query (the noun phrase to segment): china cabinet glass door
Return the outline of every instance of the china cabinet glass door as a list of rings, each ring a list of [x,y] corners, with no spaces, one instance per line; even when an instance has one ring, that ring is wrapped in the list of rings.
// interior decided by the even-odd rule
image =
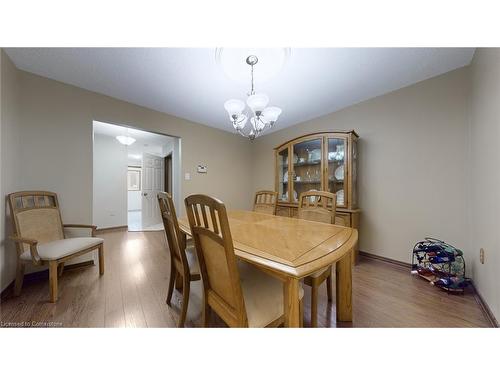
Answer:
[[[289,175],[288,171],[289,167],[288,156],[288,146],[278,152],[277,164],[278,178],[278,200],[288,202],[289,200],[289,188],[288,190],[289,182]]]
[[[346,181],[347,175],[346,157],[347,147],[347,143],[345,138],[327,138],[326,145],[327,151],[326,158],[327,164],[325,180],[326,180],[326,190],[336,194],[337,202],[337,207],[346,207],[347,203]]]
[[[292,165],[293,167],[291,192],[292,196],[292,202],[297,202],[301,193],[311,190],[322,190],[322,181],[323,177],[322,173],[323,169],[322,158],[323,153],[322,148],[322,138],[315,138],[302,141],[293,144],[292,149]]]

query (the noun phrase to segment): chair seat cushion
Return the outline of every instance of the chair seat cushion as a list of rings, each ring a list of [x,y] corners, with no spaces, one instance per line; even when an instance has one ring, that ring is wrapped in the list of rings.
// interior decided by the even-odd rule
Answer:
[[[283,316],[284,312],[283,293],[283,282],[267,274],[253,266],[245,262],[239,262],[238,266],[240,274],[241,285],[243,294],[249,327],[264,327]],[[301,300],[304,293],[301,286],[299,294]]]
[[[198,260],[194,246],[189,246],[189,244],[186,248],[186,255],[191,275],[199,275],[200,273],[200,269],[199,265]]]
[[[89,248],[97,246],[105,241],[101,238],[93,237],[77,237],[75,238],[71,238],[53,241],[41,244],[37,246],[38,254],[42,260],[56,260]],[[22,253],[20,258],[24,260],[32,260],[31,253],[28,249]]]

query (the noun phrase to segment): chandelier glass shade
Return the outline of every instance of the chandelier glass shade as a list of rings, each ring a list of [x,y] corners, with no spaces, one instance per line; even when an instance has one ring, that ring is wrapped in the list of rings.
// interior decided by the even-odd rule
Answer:
[[[251,90],[247,97],[246,104],[242,100],[234,99],[230,99],[224,103],[224,108],[228,113],[232,124],[234,128],[239,134],[252,140],[259,136],[266,130],[273,127],[282,112],[281,108],[275,107],[266,107],[269,103],[269,98],[266,94],[260,93],[255,93],[254,88],[254,79],[253,70],[258,61],[257,56],[252,55],[247,57],[246,62],[251,67]]]

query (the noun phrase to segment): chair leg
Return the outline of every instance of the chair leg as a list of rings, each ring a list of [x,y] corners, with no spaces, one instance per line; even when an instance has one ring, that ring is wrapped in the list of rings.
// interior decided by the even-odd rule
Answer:
[[[318,294],[318,286],[313,284],[311,290],[311,327],[317,327],[317,314]]]
[[[59,264],[58,267],[58,277],[61,277],[63,273],[64,267],[64,262],[63,262]]]
[[[18,259],[17,265],[16,276],[14,292],[14,296],[18,296],[20,295],[24,279],[25,266],[25,262],[22,262]]]
[[[327,292],[328,300],[330,303],[333,299],[332,282],[332,277],[330,273],[330,277],[329,275],[326,281],[327,283]]]
[[[168,292],[166,301],[167,305],[171,306],[171,300],[173,293],[175,282],[177,275],[177,273],[175,267],[172,262],[171,267],[171,268],[169,280]]]
[[[58,265],[57,261],[50,261],[49,264],[49,280],[50,298],[50,302],[54,303],[57,301],[58,297]]]
[[[183,280],[183,298],[181,312],[178,325],[179,328],[183,328],[185,323],[186,316],[188,307],[190,290],[190,281],[188,277],[184,277]]]
[[[211,309],[207,302],[205,300],[204,304],[202,321],[203,327],[207,328],[208,327],[209,327],[211,311]]]
[[[99,265],[99,271],[100,275],[103,275],[104,273],[104,248],[103,244],[101,244],[98,249]]]
[[[179,292],[181,293],[182,291],[183,283],[183,279],[181,274],[179,273],[176,274],[175,285],[175,289]]]

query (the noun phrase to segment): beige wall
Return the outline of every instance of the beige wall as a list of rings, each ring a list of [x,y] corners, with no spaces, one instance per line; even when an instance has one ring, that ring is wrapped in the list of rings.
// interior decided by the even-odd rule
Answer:
[[[334,113],[268,135],[255,141],[253,150],[253,189],[274,188],[274,159],[273,148],[289,139],[312,132],[355,129],[360,136],[359,187],[361,215],[360,250],[409,263],[411,250],[415,242],[426,236],[432,236],[446,240],[463,249],[467,245],[466,219],[467,178],[466,173],[468,143],[467,138],[468,69],[463,68],[364,102]]]
[[[1,109],[0,124],[1,154],[0,158],[1,170],[0,185],[1,191],[0,240],[0,291],[14,278],[16,261],[15,249],[11,241],[6,240],[11,230],[11,223],[5,196],[10,192],[18,190],[19,186],[19,160],[20,152],[19,147],[20,137],[18,117],[18,72],[4,51],[0,49],[1,81]]]
[[[477,49],[471,67],[471,80],[472,84],[470,134],[470,157],[471,163],[469,174],[471,186],[470,197],[470,244],[473,276],[476,287],[498,320],[500,319],[500,280],[498,276],[500,268],[500,234],[498,226],[500,217],[500,123],[500,49]],[[482,246],[485,251],[485,264],[480,264],[479,259],[479,250]]]

